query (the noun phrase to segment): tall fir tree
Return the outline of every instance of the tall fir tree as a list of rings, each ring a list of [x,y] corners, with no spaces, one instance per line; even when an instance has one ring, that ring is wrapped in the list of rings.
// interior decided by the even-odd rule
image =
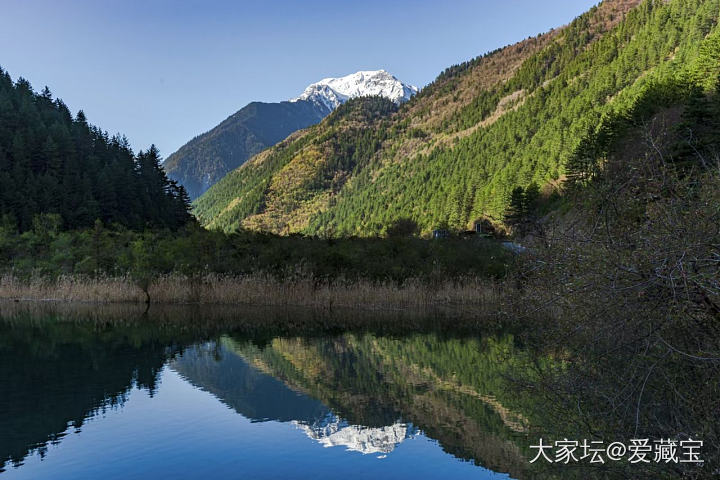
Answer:
[[[108,224],[117,223],[133,229],[150,228],[179,228],[191,220],[187,195],[183,188],[168,179],[162,168],[160,154],[154,145],[147,152],[134,155],[125,137],[112,136],[90,124],[81,109],[74,118],[67,107],[60,99],[54,100],[47,86],[39,93],[34,92],[29,82],[21,78],[14,83],[8,74],[0,68],[0,215],[6,224],[10,218],[21,231],[33,228],[35,218],[43,214],[57,214],[64,229],[86,228],[93,226],[97,220]]]

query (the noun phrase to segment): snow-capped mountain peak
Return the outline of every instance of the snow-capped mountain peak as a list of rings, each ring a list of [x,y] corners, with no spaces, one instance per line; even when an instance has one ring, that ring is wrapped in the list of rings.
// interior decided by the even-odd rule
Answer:
[[[320,104],[332,111],[348,99],[362,96],[381,95],[399,104],[408,100],[419,91],[417,87],[400,82],[397,78],[384,70],[375,71],[360,71],[353,74],[337,78],[326,78],[308,86],[302,94],[289,101],[308,100]]]

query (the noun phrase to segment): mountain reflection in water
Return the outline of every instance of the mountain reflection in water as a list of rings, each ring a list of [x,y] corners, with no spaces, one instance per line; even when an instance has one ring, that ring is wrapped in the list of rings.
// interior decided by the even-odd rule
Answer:
[[[317,441],[325,447],[345,446],[349,451],[355,451],[365,454],[387,454],[393,451],[404,439],[413,438],[419,431],[411,424],[397,423],[387,426],[375,428],[352,425],[336,416],[329,413],[327,417],[310,425],[294,421],[297,426],[306,433],[308,437]]]
[[[231,311],[160,309],[146,313],[104,307],[0,304],[0,464],[3,478],[145,478],[168,475],[178,478],[195,478],[200,471],[219,478],[237,478],[241,471],[249,478],[336,478],[331,473],[342,469],[346,478],[474,478],[521,477],[526,467],[526,436],[516,428],[526,419],[500,396],[498,358],[525,354],[516,349],[511,335],[486,338],[442,335],[429,331],[407,335],[397,331],[383,331],[386,325],[402,325],[402,321],[375,316],[361,329],[363,320],[348,315],[341,320],[357,326],[320,334],[327,319],[264,311],[255,316]],[[423,322],[410,318],[414,332],[424,331]]]
[[[253,421],[269,421],[290,422],[312,439],[326,447],[343,446],[348,450],[368,454],[387,454],[393,451],[397,445],[418,433],[416,428],[400,421],[381,427],[369,427],[352,424],[336,415],[322,403],[298,391],[291,389],[281,381],[249,365],[245,359],[226,345],[233,343],[224,338],[219,344],[208,343],[191,347],[176,359],[170,362],[170,367],[196,387],[211,393],[238,413]]]

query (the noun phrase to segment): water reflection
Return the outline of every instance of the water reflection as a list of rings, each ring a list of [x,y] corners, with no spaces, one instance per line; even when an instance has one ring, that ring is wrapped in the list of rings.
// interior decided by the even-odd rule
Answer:
[[[258,326],[258,319],[240,320],[223,314],[211,320],[179,319],[176,310],[136,316],[110,311],[76,312],[54,308],[3,305],[0,327],[0,432],[0,462],[9,478],[42,478],[42,464],[53,472],[51,478],[71,478],[87,469],[112,479],[112,471],[101,469],[91,458],[104,443],[124,448],[129,467],[146,473],[152,469],[148,431],[163,435],[162,452],[153,456],[155,462],[187,462],[183,448],[206,453],[194,463],[197,468],[219,459],[222,450],[240,441],[222,429],[231,422],[224,410],[210,418],[184,395],[169,393],[175,375],[191,388],[219,400],[239,418],[247,419],[254,435],[264,440],[232,453],[240,459],[246,450],[255,452],[242,463],[256,462],[257,478],[282,476],[294,470],[270,460],[280,453],[298,458],[298,466],[310,471],[332,465],[349,469],[366,457],[380,464],[363,464],[346,475],[350,478],[404,477],[414,471],[417,478],[482,477],[497,471],[516,477],[523,474],[526,438],[522,433],[527,419],[498,396],[497,358],[516,355],[512,336],[467,339],[428,333],[390,336],[371,328],[342,333],[298,337],[294,331],[275,337]],[[115,414],[140,417],[139,423],[111,421]],[[152,410],[170,418],[183,416],[188,421],[169,425]],[[188,430],[192,418],[203,418],[203,424]],[[198,443],[199,430],[206,429],[206,444]],[[228,438],[221,447],[208,447],[219,438]],[[79,446],[84,438],[94,438],[94,445]],[[85,428],[88,421],[95,418],[90,432]],[[325,319],[304,319],[305,325]],[[286,425],[280,434],[272,425]],[[227,477],[226,469],[216,473]]]
[[[293,421],[308,437],[316,441],[325,447],[336,447],[341,446],[350,451],[359,452],[363,454],[387,454],[391,452],[404,440],[412,438],[420,432],[413,425],[398,422],[391,425],[377,428],[367,427],[359,425],[351,425],[346,421],[333,414],[329,414],[324,418],[309,424]]]
[[[406,478],[627,478],[628,469],[608,465],[592,470],[528,464],[538,438],[594,438],[604,422],[588,415],[594,405],[586,403],[583,411],[560,408],[569,398],[564,391],[539,389],[547,372],[559,372],[559,380],[579,374],[577,366],[565,361],[562,350],[532,347],[508,329],[482,330],[477,320],[453,318],[437,312],[431,316],[194,307],[153,308],[148,312],[132,307],[0,304],[0,473],[9,479],[146,478],[197,478],[199,472],[213,478],[333,478]],[[656,469],[643,477],[632,466],[632,478],[673,478],[673,472]]]
[[[19,466],[30,451],[36,450],[40,456],[45,454],[48,443],[57,443],[70,431],[80,431],[87,420],[109,409],[122,406],[126,400],[126,394],[134,384],[150,393],[155,392],[158,374],[165,362],[180,349],[171,342],[158,342],[150,340],[139,345],[131,345],[127,339],[119,339],[112,334],[91,331],[95,328],[71,324],[57,325],[50,322],[16,325],[0,321],[0,377],[2,381],[0,398],[0,470],[4,459]]]
[[[412,424],[405,424],[399,419],[394,423],[379,427],[355,425],[333,413],[331,409],[316,399],[290,387],[275,377],[249,365],[247,360],[233,348],[238,349],[238,345],[226,337],[217,343],[209,342],[186,349],[184,353],[169,363],[171,368],[196,387],[212,394],[225,404],[248,419],[258,422],[267,421],[290,422],[311,439],[326,447],[344,447],[348,450],[368,454],[388,454],[405,439],[412,438],[419,432]],[[270,369],[265,365],[265,371]]]
[[[331,411],[319,401],[290,389],[281,381],[252,367],[241,357],[229,351],[218,343],[209,342],[204,344],[190,347],[180,356],[169,362],[170,368],[179,373],[182,377],[195,386],[212,394],[236,412],[253,421],[267,421],[272,420],[282,422],[298,421],[309,424],[326,417]]]

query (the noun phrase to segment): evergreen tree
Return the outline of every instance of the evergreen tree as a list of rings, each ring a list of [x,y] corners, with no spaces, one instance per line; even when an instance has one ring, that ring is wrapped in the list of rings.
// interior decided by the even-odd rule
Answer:
[[[540,198],[540,188],[536,182],[531,182],[526,188],[524,194],[524,210],[526,215],[534,215],[538,207],[538,203]]]
[[[507,222],[511,224],[520,222],[525,217],[527,212],[526,207],[525,193],[523,187],[518,186],[512,190],[507,211],[506,210],[505,218]]]
[[[91,227],[97,219],[107,224],[116,223],[135,229],[147,227],[176,229],[190,221],[189,201],[183,188],[168,179],[161,166],[161,159],[156,146],[135,157],[125,137],[109,137],[107,133],[89,124],[82,110],[73,118],[67,106],[60,100],[53,100],[49,88],[45,87],[41,93],[35,93],[29,82],[21,78],[16,83],[0,68],[0,217],[13,218],[20,231],[32,229],[37,215],[56,214],[65,229]]]

